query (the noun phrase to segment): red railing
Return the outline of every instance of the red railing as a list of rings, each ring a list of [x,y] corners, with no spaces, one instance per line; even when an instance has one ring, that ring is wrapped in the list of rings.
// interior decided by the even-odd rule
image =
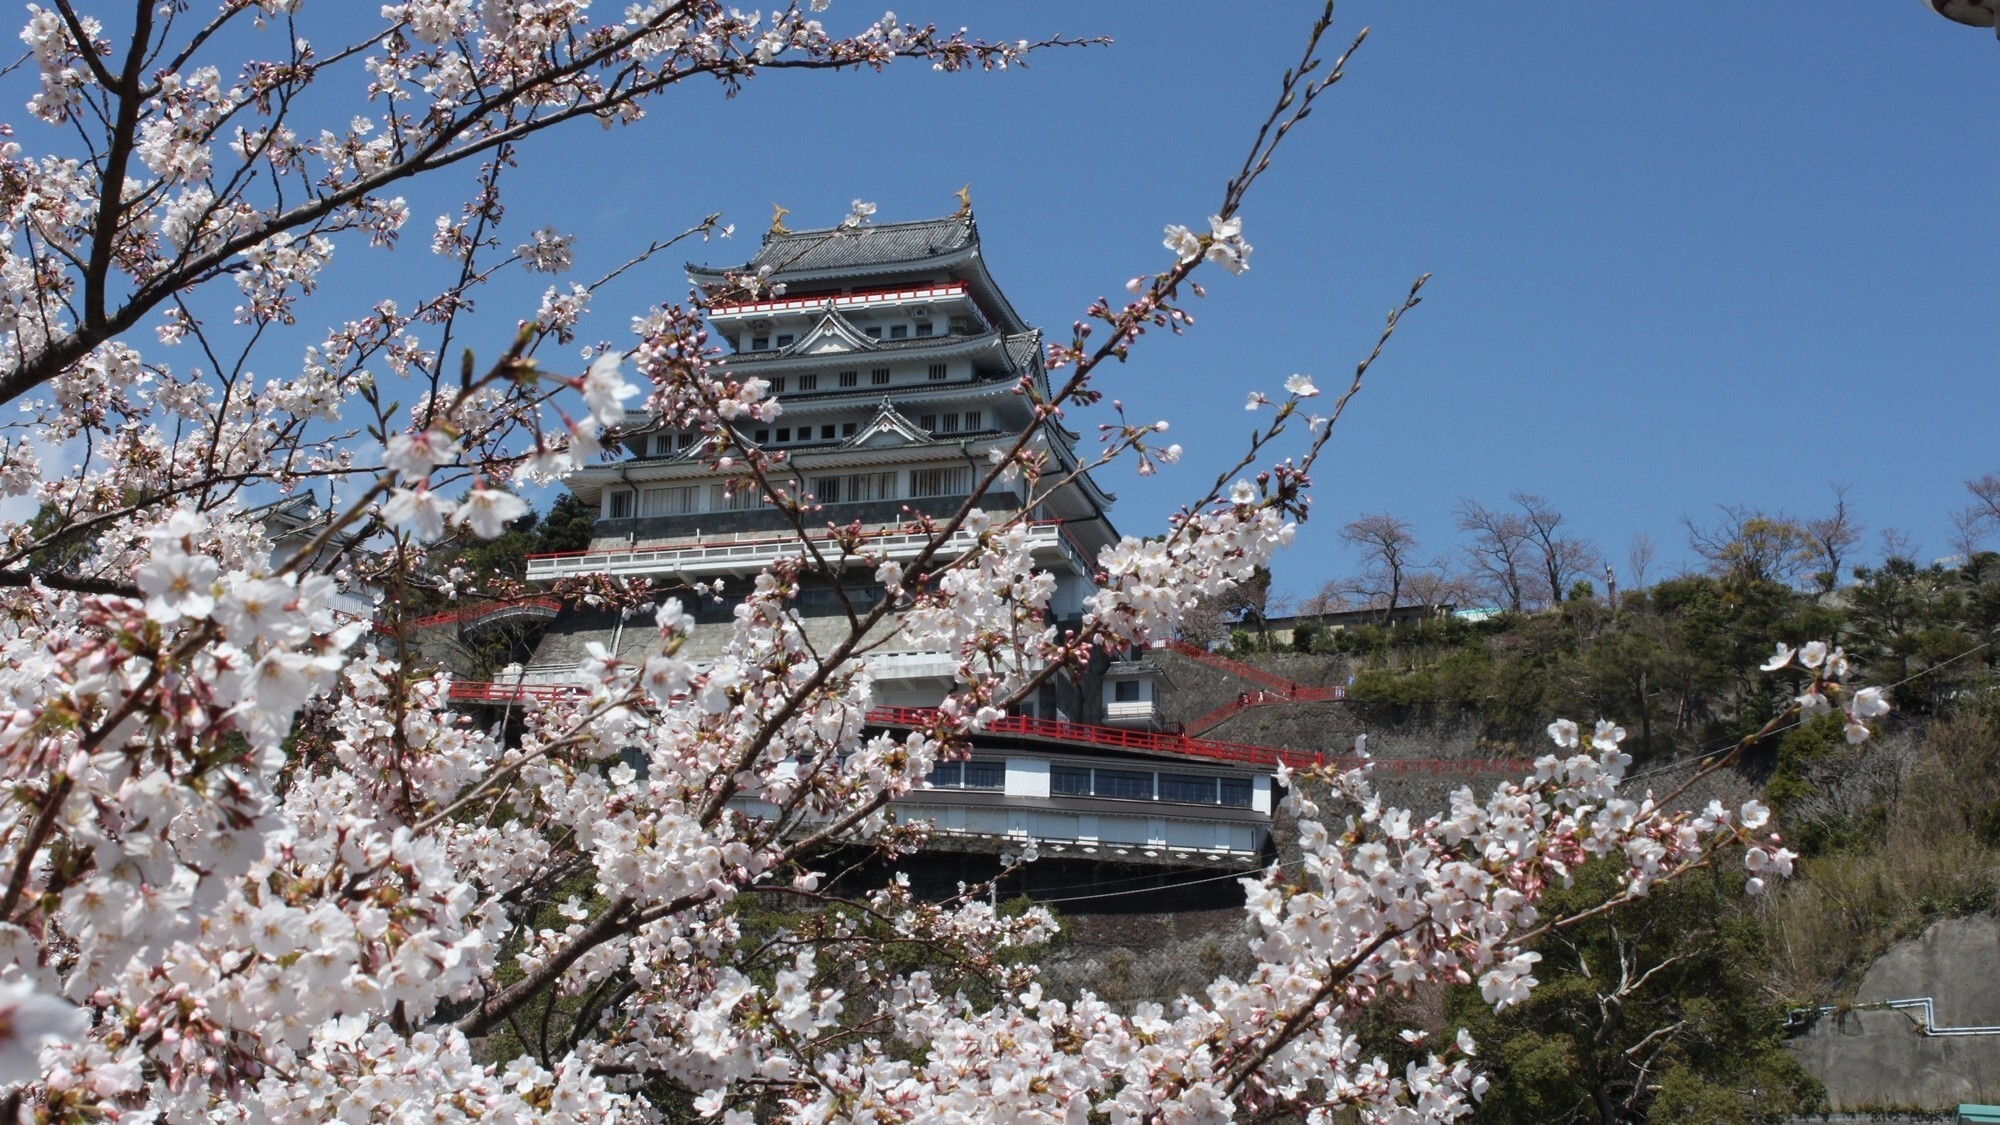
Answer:
[[[426,628],[449,624],[474,621],[493,614],[524,607],[534,607],[559,612],[563,606],[559,598],[548,596],[504,600],[431,614],[405,622],[407,628]]]
[[[1289,702],[1291,698],[1284,693],[1260,692],[1240,694],[1237,698],[1181,725],[1181,732],[1191,736],[1201,734],[1242,712],[1268,703]]]
[[[1182,734],[1157,733],[1022,716],[1006,716],[987,725],[984,731],[1048,739],[1073,745],[1143,751],[1271,768],[1281,763],[1297,768],[1328,766],[1345,769],[1362,765],[1364,759],[1197,738]],[[502,704],[536,701],[551,702],[583,694],[581,685],[525,684],[454,680],[447,696],[454,701]],[[1534,763],[1518,759],[1371,759],[1376,771],[1404,775],[1525,774]],[[915,728],[935,726],[940,712],[932,708],[878,707],[868,713],[867,722],[873,725]]]
[[[1194,738],[1187,735],[1132,730],[1021,716],[1007,716],[986,725],[984,731],[1038,737],[1075,744],[1171,754],[1268,767],[1283,763],[1297,769],[1321,764],[1350,769],[1363,763],[1360,758]],[[1401,774],[1514,773],[1532,769],[1532,761],[1510,759],[1370,759],[1377,770]],[[882,726],[929,727],[939,720],[936,709],[884,707],[869,711],[867,722]]]
[[[1211,665],[1243,679],[1262,684],[1281,693],[1291,695],[1300,686],[1284,678],[1252,666],[1205,650],[1178,640],[1155,640],[1152,647],[1165,649]]]
[[[512,684],[490,681],[453,680],[449,687],[448,698],[455,701],[503,704],[521,702],[529,699],[551,702],[584,694],[580,686],[556,684]]]

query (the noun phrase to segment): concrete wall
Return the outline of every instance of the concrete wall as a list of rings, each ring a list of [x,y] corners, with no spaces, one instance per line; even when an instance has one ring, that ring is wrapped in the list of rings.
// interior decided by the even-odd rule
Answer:
[[[1787,1044],[1827,1087],[1829,1103],[1834,1110],[1885,1108],[1945,1109],[1966,1102],[2000,1103],[2000,1035],[1928,1036],[1919,1033],[1915,1014],[1897,1010],[1855,1010],[1822,1016],[1807,1033]],[[1856,1003],[1928,996],[1933,998],[1935,1019],[1940,1026],[2000,1026],[2000,918],[1981,916],[1934,923],[1921,937],[1895,945],[1870,967],[1856,995]]]

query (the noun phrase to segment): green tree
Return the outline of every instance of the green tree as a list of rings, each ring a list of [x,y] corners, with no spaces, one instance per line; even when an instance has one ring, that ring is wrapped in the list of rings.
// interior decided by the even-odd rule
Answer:
[[[1447,1015],[1477,1038],[1492,1084],[1476,1120],[1497,1123],[1599,1122],[1603,1125],[1636,1121],[1767,1122],[1814,1109],[1824,1100],[1821,1085],[1782,1047],[1782,1013],[1761,998],[1756,981],[1769,959],[1761,928],[1743,907],[1740,872],[1709,872],[1662,885],[1645,899],[1548,935],[1533,946],[1543,957],[1535,973],[1543,982],[1527,1000],[1496,1016],[1475,987],[1455,988],[1447,999]],[[1572,885],[1545,898],[1545,915],[1576,915],[1611,898],[1619,889],[1614,865],[1599,861],[1579,870]]]

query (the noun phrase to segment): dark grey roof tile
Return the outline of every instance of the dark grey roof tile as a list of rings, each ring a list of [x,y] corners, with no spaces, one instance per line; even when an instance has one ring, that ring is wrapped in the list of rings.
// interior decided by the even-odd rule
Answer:
[[[707,267],[690,264],[690,272],[699,275],[718,275],[726,269],[750,273],[768,265],[775,280],[790,273],[818,271],[921,261],[952,253],[977,243],[976,229],[969,216],[960,215],[939,219],[841,229],[837,227],[769,235],[750,261],[739,267]]]

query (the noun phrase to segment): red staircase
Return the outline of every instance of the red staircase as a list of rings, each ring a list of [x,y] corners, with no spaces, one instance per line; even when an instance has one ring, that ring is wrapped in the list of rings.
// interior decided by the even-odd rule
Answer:
[[[1182,733],[1189,735],[1201,734],[1249,708],[1271,704],[1346,700],[1345,686],[1310,686],[1298,684],[1261,669],[1176,640],[1155,640],[1151,647],[1171,651],[1209,665],[1239,678],[1263,685],[1265,690],[1240,694],[1237,698],[1183,724]]]

